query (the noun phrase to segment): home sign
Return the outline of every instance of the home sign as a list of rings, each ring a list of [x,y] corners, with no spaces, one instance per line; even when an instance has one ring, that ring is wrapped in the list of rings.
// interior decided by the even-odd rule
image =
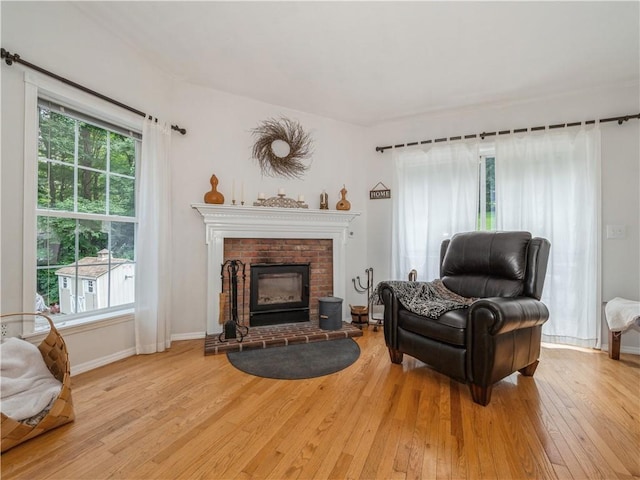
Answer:
[[[370,192],[370,199],[391,199],[391,191],[382,182],[378,182]]]

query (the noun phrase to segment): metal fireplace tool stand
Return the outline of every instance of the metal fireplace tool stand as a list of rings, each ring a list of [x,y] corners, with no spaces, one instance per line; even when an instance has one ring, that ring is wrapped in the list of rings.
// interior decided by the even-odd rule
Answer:
[[[366,286],[363,286],[361,282],[360,277],[352,278],[353,285],[355,290],[359,293],[366,293],[367,297],[367,318],[369,323],[374,320],[373,313],[374,298],[373,297],[374,284],[373,275],[373,266],[365,270],[367,277],[367,281]],[[381,320],[379,317],[374,325],[374,333],[381,324]]]
[[[245,265],[241,260],[226,260],[221,267],[222,293],[224,293],[224,278],[226,273],[228,278],[231,292],[230,313],[230,318],[224,323],[224,327],[218,338],[221,343],[232,339],[236,339],[241,343],[249,331],[249,327],[240,324],[238,320],[238,273],[241,268],[242,274],[242,293],[243,299],[242,303],[243,315],[245,319],[245,293],[246,291],[245,286],[246,282]]]

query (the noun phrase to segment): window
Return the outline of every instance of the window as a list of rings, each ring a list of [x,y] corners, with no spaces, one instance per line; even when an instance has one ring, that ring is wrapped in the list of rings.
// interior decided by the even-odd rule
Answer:
[[[131,280],[135,267],[134,251],[136,228],[135,196],[136,190],[136,170],[139,148],[139,137],[117,126],[39,98],[38,103],[37,159],[36,248],[36,296],[42,296],[56,324],[69,319],[69,315],[86,316],[98,311],[132,304],[135,297],[134,284]]]
[[[478,211],[477,230],[495,230],[496,226],[495,168],[495,156],[480,156],[478,181],[479,179],[478,198]]]

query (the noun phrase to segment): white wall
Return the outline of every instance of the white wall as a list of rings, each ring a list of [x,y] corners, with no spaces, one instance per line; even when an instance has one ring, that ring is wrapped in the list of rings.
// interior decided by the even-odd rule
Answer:
[[[374,184],[381,180],[390,187],[393,171],[391,149],[382,154],[374,151],[375,147],[468,134],[604,118],[627,114],[637,114],[640,110],[640,90],[637,84],[614,86],[610,88],[499,105],[486,105],[468,109],[434,113],[372,127],[369,154],[369,183]],[[627,226],[627,237],[623,239],[607,239],[603,231],[602,242],[602,297],[604,302],[616,296],[640,300],[640,121],[632,120],[620,126],[615,122],[602,124],[602,226],[623,224]],[[389,199],[370,202],[367,236],[372,240],[367,244],[370,261],[381,274],[378,278],[390,276],[391,231],[390,226],[392,211]],[[640,354],[640,335],[634,330],[622,336],[622,350]],[[608,330],[604,321],[603,332],[603,343],[607,343]]]
[[[362,171],[367,147],[364,128],[192,85],[179,85],[173,93],[173,116],[185,124],[189,131],[186,137],[173,137],[174,178],[173,206],[174,243],[173,268],[174,275],[173,304],[174,308],[173,327],[175,333],[204,332],[206,307],[205,298],[213,292],[206,292],[206,251],[204,223],[199,213],[189,205],[203,202],[203,195],[211,189],[209,179],[214,172],[219,180],[218,189],[225,197],[225,203],[230,203],[232,186],[234,179],[236,196],[239,202],[240,183],[244,183],[245,203],[251,205],[261,191],[268,197],[275,196],[280,186],[291,198],[303,194],[310,208],[319,209],[319,196],[324,188],[328,192],[330,209],[335,209],[340,190],[345,183],[352,210],[362,214],[351,223],[353,234],[348,240],[347,255],[347,296],[344,303],[355,303],[359,298],[350,286],[352,277],[364,274],[367,247],[365,233],[368,186]],[[301,180],[263,177],[257,164],[251,158],[252,137],[250,130],[266,119],[282,116],[299,121],[314,140],[314,151],[309,169]]]

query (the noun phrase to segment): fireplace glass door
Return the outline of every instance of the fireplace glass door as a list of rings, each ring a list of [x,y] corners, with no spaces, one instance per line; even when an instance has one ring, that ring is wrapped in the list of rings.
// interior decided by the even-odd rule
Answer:
[[[250,324],[254,326],[305,321],[309,321],[309,263],[304,264],[252,264],[250,269],[251,273],[250,290]]]

